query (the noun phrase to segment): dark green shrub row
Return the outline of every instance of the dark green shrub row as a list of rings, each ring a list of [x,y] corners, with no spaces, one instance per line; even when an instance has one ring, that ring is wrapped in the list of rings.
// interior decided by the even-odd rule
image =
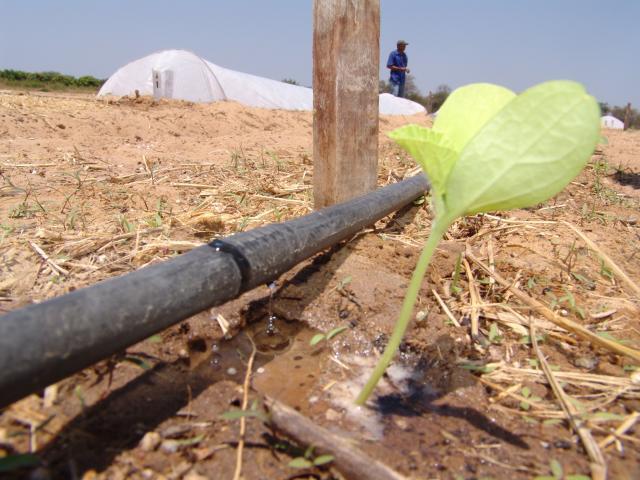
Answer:
[[[6,69],[0,71],[0,80],[4,80],[13,83],[18,83],[25,82],[29,84],[56,84],[71,87],[75,87],[98,88],[106,81],[92,76],[82,76],[77,78],[69,75],[65,75],[57,72],[27,72],[16,70]]]

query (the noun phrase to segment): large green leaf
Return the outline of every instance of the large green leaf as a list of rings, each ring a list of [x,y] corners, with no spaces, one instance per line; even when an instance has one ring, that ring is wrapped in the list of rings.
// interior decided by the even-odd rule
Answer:
[[[459,154],[442,134],[418,125],[410,124],[399,128],[389,133],[390,137],[406,150],[423,169],[426,173],[431,183],[433,191],[438,195],[443,195],[447,177]]]
[[[475,83],[456,89],[447,99],[439,110],[433,125],[433,130],[444,135],[456,151],[461,152],[467,144],[481,128],[505,106],[516,97],[515,93],[508,89],[501,86],[484,83]]]
[[[590,157],[599,139],[599,107],[594,98],[588,95],[580,84],[568,81],[554,81],[540,84],[522,93],[496,114],[467,145],[448,176],[445,202],[447,218],[494,210],[506,210],[531,206],[548,199],[560,191],[578,174]]]

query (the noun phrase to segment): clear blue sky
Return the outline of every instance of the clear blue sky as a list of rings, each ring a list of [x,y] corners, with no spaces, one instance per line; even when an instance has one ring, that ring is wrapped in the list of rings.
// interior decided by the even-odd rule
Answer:
[[[418,87],[424,93],[446,83],[453,88],[472,82],[485,81],[501,84],[518,91],[545,80],[563,78],[581,81],[598,100],[621,106],[630,100],[636,108],[640,108],[640,27],[640,0],[460,0],[447,1],[417,0],[381,0],[381,78],[388,77],[383,65],[398,38],[407,39],[410,66]],[[188,49],[223,67],[276,79],[291,78],[310,86],[312,75],[312,0],[248,0],[222,1],[188,0],[110,0],[103,2],[88,0],[0,0],[0,69],[9,68],[31,71],[53,70],[77,76],[87,74],[105,78],[125,63],[158,50],[173,48]]]

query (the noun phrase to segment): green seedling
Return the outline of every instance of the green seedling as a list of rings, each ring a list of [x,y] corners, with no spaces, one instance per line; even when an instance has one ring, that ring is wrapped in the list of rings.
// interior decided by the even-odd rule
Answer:
[[[348,326],[342,326],[335,328],[326,333],[320,333],[313,336],[309,343],[311,347],[314,346],[324,340],[329,341],[334,337],[339,334],[348,329]]]
[[[459,283],[460,276],[461,270],[461,266],[462,254],[460,253],[457,258],[454,270],[454,272],[451,286],[451,290],[455,295],[459,295],[463,289],[458,285]]]
[[[336,287],[336,289],[340,291],[344,290],[346,286],[347,286],[351,283],[352,279],[352,277],[350,276],[348,276],[346,277],[340,281]]]
[[[613,280],[613,274],[611,270],[606,266],[604,260],[601,260],[600,265],[600,274],[601,276],[610,280]]]
[[[565,295],[557,300],[560,303],[566,302],[568,306],[572,313],[578,316],[584,320],[585,316],[583,309],[577,306],[575,298],[573,294],[564,286]]]
[[[269,415],[266,413],[257,400],[254,400],[248,410],[233,409],[223,413],[220,417],[227,420],[236,420],[242,418],[248,418],[252,417],[257,418],[265,423],[269,423]]]
[[[0,224],[0,246],[8,236],[12,233],[14,229],[12,226],[8,225]]]
[[[521,391],[521,396],[533,402],[538,402],[542,400],[543,399],[537,396],[534,396],[529,388],[530,387],[523,387]],[[527,411],[529,410],[531,406],[529,402],[525,401],[521,401],[520,404],[520,408],[523,410]]]
[[[122,229],[124,233],[128,233],[133,232],[135,228],[133,224],[127,220],[125,216],[120,214],[117,218],[121,228]]]
[[[546,419],[541,423],[545,426],[553,426],[562,425],[563,421],[564,420],[558,419]]]
[[[319,466],[327,464],[333,461],[334,457],[331,455],[322,455],[315,457],[313,455],[314,446],[309,446],[306,450],[303,456],[297,457],[290,461],[288,465],[293,468],[310,468],[314,466]]]
[[[575,272],[571,272],[571,276],[577,280],[585,287],[590,290],[594,290],[596,287],[596,285],[594,281],[588,278],[581,274]]]
[[[163,224],[163,220],[167,204],[166,200],[162,198],[158,200],[156,210],[154,214],[147,222],[148,225],[153,228],[161,227]]]
[[[488,338],[491,343],[498,344],[502,342],[503,338],[499,329],[496,323],[492,323],[489,330]]]
[[[531,336],[529,335],[523,335],[518,341],[519,344],[527,345],[531,345],[532,343]],[[538,343],[544,343],[546,340],[546,336],[542,334],[540,334],[535,336]],[[536,365],[537,367],[537,362]]]
[[[23,218],[31,216],[32,211],[29,207],[29,203],[23,202],[17,206],[12,209],[9,213],[8,218]]]
[[[517,96],[506,88],[489,84],[473,84],[458,89],[451,94],[441,108],[431,130],[414,124],[390,132],[390,137],[397,141],[421,166],[431,181],[433,210],[435,215],[430,234],[416,266],[391,338],[374,371],[356,401],[360,406],[364,404],[394,357],[409,323],[422,281],[436,247],[451,224],[460,217],[485,212],[530,207],[547,200],[563,189],[584,167],[600,138],[600,111],[597,103],[580,84],[569,81],[553,81],[537,85]]]
[[[533,480],[591,480],[591,477],[579,474],[573,474],[565,475],[564,470],[562,466],[558,460],[552,459],[549,464],[549,468],[551,475],[536,476]]]

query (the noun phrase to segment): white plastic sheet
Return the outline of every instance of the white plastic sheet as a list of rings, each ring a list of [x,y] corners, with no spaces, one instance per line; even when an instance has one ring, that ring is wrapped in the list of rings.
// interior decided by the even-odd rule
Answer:
[[[601,117],[601,127],[608,129],[624,129],[624,123],[616,117],[610,115],[606,115]]]
[[[312,89],[227,69],[214,64],[190,52],[182,50],[164,50],[134,61],[117,70],[100,89],[98,96],[111,95],[117,96],[134,95],[136,90],[141,95],[152,95],[156,98],[168,98],[199,102],[211,102],[227,100],[235,101],[244,105],[261,108],[309,111],[313,109],[313,93]],[[416,102],[386,94],[380,94],[379,111],[384,115],[409,115],[425,112],[424,107]]]

